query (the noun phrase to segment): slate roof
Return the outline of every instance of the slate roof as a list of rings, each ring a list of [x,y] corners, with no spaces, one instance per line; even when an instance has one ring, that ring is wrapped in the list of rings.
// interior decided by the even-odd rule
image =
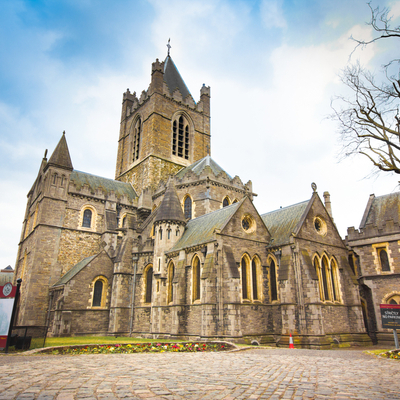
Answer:
[[[155,218],[155,222],[158,221],[174,221],[185,222],[186,220],[184,216],[180,202],[174,185],[172,179],[170,179],[164,196],[162,201],[159,207],[158,212]]]
[[[78,190],[84,185],[88,185],[91,191],[95,192],[99,187],[106,195],[113,191],[117,197],[120,197],[126,195],[131,201],[138,197],[133,187],[130,184],[110,179],[105,178],[90,174],[75,170],[73,170],[70,177],[70,180],[73,181]]]
[[[48,165],[53,165],[71,170],[73,169],[72,162],[70,156],[68,147],[65,136],[65,131],[50,158],[47,164]]]
[[[372,195],[368,203],[362,220],[359,228],[364,228],[368,224],[372,224],[380,228],[386,221],[391,219],[395,222],[399,222],[400,204],[400,192],[396,192],[389,194],[385,195],[376,197]]]
[[[171,57],[167,56],[164,63],[164,80],[168,87],[171,96],[176,89],[180,89],[179,90],[182,95],[182,98],[185,99],[188,95],[192,97],[187,87],[180,74]]]
[[[82,260],[73,267],[65,274],[64,274],[58,282],[53,285],[53,287],[63,285],[67,283],[77,274],[93,260],[97,255],[95,255],[86,258]]]
[[[199,160],[187,167],[179,171],[175,176],[180,179],[181,179],[187,174],[191,171],[192,172],[198,176],[200,176],[200,175],[205,168],[205,167],[209,166],[217,177],[222,172],[226,173],[230,180],[231,179],[232,179],[230,175],[225,172],[211,157],[212,156],[208,155],[207,156]]]
[[[271,235],[271,241],[269,246],[272,247],[278,246],[289,243],[290,235],[297,230],[296,229],[310,201],[311,200],[309,200],[302,202],[261,215],[261,217],[266,225]]]
[[[192,220],[188,221],[184,232],[181,238],[169,252],[178,251],[190,247],[210,242],[214,240],[214,233],[215,229],[221,230],[235,213],[243,202],[244,198],[241,201],[213,212],[204,215]]]

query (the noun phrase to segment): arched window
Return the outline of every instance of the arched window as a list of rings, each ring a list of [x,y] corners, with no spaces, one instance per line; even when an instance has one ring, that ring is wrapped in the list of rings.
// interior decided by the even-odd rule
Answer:
[[[163,231],[161,227],[160,226],[159,233],[159,239],[162,240],[163,235]]]
[[[400,293],[398,292],[394,294],[393,293],[389,295],[386,300],[384,298],[383,303],[383,304],[400,305]]]
[[[182,158],[189,159],[189,125],[186,119],[181,115],[178,120],[173,120],[173,133],[172,150],[172,154]]]
[[[331,260],[330,270],[331,278],[332,293],[333,301],[339,301],[339,292],[338,271],[336,263],[334,260]]]
[[[322,256],[321,262],[316,256],[314,259],[314,266],[316,270],[318,278],[319,283],[320,297],[322,301],[328,301],[339,302],[341,301],[340,290],[339,277],[339,273],[336,261],[332,258],[330,262],[328,260],[326,256]]]
[[[92,215],[92,211],[89,209],[85,209],[83,214],[82,227],[91,228]]]
[[[247,300],[249,299],[248,294],[248,274],[247,267],[248,263],[245,261],[248,261],[246,257],[243,257],[241,261],[241,269],[242,289],[242,298]]]
[[[270,267],[269,266],[270,280],[270,285],[271,301],[275,301],[278,300],[277,287],[277,282],[276,275],[277,277],[276,270],[276,265],[274,260],[271,260]]]
[[[101,280],[97,280],[95,283],[94,287],[93,300],[92,306],[95,307],[100,307],[101,305],[102,296],[103,290],[103,283]]]
[[[195,256],[193,260],[192,269],[192,273],[193,301],[200,300],[201,281],[200,278],[200,261],[198,256]]]
[[[168,303],[170,303],[174,301],[174,292],[173,283],[175,272],[175,268],[173,262],[170,262],[168,269]]]
[[[92,307],[105,307],[106,305],[106,298],[108,282],[106,277],[101,276],[94,279],[92,286],[93,288],[92,303]]]
[[[152,299],[152,293],[153,273],[153,269],[151,265],[150,267],[148,267],[145,273],[145,302],[147,303],[151,303]]]
[[[390,266],[387,251],[384,249],[379,249],[379,256],[381,268],[381,270],[386,272],[390,272]]]
[[[329,270],[328,263],[326,257],[323,257],[322,261],[321,272],[322,280],[322,284],[324,292],[324,298],[325,300],[329,300],[330,298],[328,287],[328,282]]]
[[[191,219],[192,217],[192,200],[190,196],[187,196],[184,201],[184,215],[186,219]]]
[[[132,161],[136,161],[139,157],[140,141],[141,136],[142,126],[140,118],[138,118],[135,124],[133,132],[132,143]]]
[[[257,266],[254,258],[252,261],[252,268],[251,266],[252,274],[252,296],[253,300],[257,300],[259,299],[258,286],[258,282],[257,275],[258,277],[257,270]]]
[[[229,206],[230,204],[229,198],[227,197],[226,196],[223,200],[223,207]]]

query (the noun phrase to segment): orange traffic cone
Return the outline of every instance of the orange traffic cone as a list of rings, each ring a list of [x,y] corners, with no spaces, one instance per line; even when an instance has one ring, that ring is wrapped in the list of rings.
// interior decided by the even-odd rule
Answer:
[[[290,333],[289,344],[289,349],[294,349],[294,345],[292,336]]]

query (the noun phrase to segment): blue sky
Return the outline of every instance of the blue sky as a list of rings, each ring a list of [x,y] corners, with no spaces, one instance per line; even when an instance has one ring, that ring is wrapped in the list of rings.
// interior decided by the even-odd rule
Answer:
[[[344,91],[337,75],[347,64],[354,44],[348,37],[369,38],[372,33],[366,23],[371,15],[365,1],[351,0],[307,1],[169,0],[103,0],[17,1],[0,0],[0,177],[1,267],[14,266],[28,192],[37,174],[45,149],[51,154],[65,129],[73,164],[76,169],[107,177],[114,177],[122,93],[128,88],[139,93],[148,88],[152,62],[157,58],[164,59],[167,51],[166,44],[171,37],[171,54],[196,102],[203,83],[211,87],[212,157],[232,176],[239,175],[244,182],[252,179],[258,211],[262,213],[305,200],[311,196],[311,182],[316,181],[320,195],[330,190],[334,217],[342,237],[349,226],[358,226],[369,195],[389,193],[397,189],[397,178],[390,174],[364,179],[371,171],[370,165],[360,157],[339,162],[337,154],[340,149],[336,125],[328,119],[331,99]],[[383,60],[397,55],[396,43],[380,43],[353,54],[352,61],[358,61],[378,73]],[[400,1],[379,1],[371,4],[391,7],[395,19],[400,16]]]

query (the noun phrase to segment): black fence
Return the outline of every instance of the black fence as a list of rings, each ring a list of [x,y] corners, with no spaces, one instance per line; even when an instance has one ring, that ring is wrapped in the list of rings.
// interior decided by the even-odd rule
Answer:
[[[45,343],[47,334],[47,326],[30,326],[15,326],[12,328],[12,332],[9,344],[9,346],[14,346],[15,350],[27,350],[31,347],[32,339],[35,339],[35,341],[39,341],[39,346],[34,347],[45,347]]]

